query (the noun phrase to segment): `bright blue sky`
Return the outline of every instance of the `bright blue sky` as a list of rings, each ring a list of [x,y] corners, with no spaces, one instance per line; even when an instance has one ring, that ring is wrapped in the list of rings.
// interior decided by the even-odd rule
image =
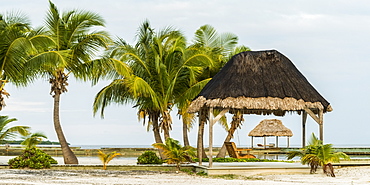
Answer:
[[[103,16],[107,23],[107,30],[113,35],[119,36],[132,43],[136,30],[143,20],[148,19],[154,27],[158,29],[171,25],[184,31],[190,41],[196,29],[205,24],[210,24],[220,32],[231,32],[239,35],[239,44],[248,46],[253,50],[275,49],[286,55],[312,84],[331,104],[334,111],[325,115],[324,122],[325,142],[341,145],[370,145],[369,124],[370,117],[368,105],[370,101],[369,94],[370,64],[367,54],[370,50],[370,1],[319,0],[309,1],[297,0],[277,1],[273,0],[263,1],[248,1],[240,0],[220,1],[191,0],[187,1],[175,0],[138,0],[106,0],[102,1],[92,0],[53,0],[60,10],[82,9],[96,12]],[[72,78],[67,93],[61,96],[61,122],[68,141],[75,145],[81,144],[150,145],[154,140],[151,132],[146,132],[146,128],[137,120],[136,111],[131,105],[109,107],[106,111],[105,119],[92,116],[92,103],[95,95],[107,82],[103,82],[92,88],[89,83],[75,82]],[[5,89],[12,95],[6,101],[7,105],[1,113],[18,119],[17,124],[31,126],[34,131],[42,131],[53,141],[57,141],[52,122],[52,98],[49,94],[49,82],[39,81],[27,87],[18,89],[8,84]],[[282,117],[245,115],[245,124],[235,135],[235,142],[239,145],[250,145],[250,138],[246,135],[262,120],[268,118],[281,119],[285,125],[293,131],[292,145],[301,145],[301,117],[295,114]],[[0,12],[20,11],[29,16],[33,26],[41,25],[48,9],[48,0],[15,0],[2,2]],[[227,133],[219,125],[215,125],[214,145],[221,145]],[[181,125],[174,111],[172,112],[174,123],[171,137],[181,140]],[[307,136],[312,132],[318,133],[318,125],[308,117]],[[197,123],[190,134],[191,144],[196,144]],[[285,144],[285,138],[278,143]],[[208,143],[207,134],[204,141]],[[255,143],[262,142],[256,139]]]

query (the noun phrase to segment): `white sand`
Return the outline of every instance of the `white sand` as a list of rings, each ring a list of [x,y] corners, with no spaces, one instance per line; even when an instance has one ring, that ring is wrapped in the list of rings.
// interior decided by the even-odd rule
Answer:
[[[14,170],[6,169],[0,170],[0,184],[34,184],[38,185],[61,184],[89,184],[93,185],[108,184],[106,185],[121,184],[149,185],[160,184],[187,185],[195,184],[210,185],[224,185],[228,184],[237,185],[246,185],[250,184],[257,185],[269,185],[271,184],[284,185],[303,184],[301,185],[318,184],[342,184],[347,185],[356,184],[370,184],[370,167],[348,167],[335,169],[336,178],[324,176],[320,168],[316,174],[309,174],[309,170],[303,175],[294,174],[280,175],[269,175],[246,177],[240,177],[240,179],[229,180],[223,179],[218,179],[214,177],[204,177],[182,173],[162,172],[156,172],[136,171],[134,172],[102,170],[73,171],[63,170]],[[112,160],[110,164],[136,164],[136,159],[119,158]],[[101,164],[97,158],[87,157],[79,158],[80,164]],[[0,156],[0,164],[5,162],[9,157]],[[62,158],[55,158],[62,164]]]

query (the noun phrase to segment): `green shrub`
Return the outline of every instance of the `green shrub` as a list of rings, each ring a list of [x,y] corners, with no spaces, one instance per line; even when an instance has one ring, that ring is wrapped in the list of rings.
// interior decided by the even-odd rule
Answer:
[[[213,162],[282,162],[282,161],[266,159],[250,158],[243,159],[231,158],[212,158]],[[209,162],[209,159],[207,158],[203,158],[202,161],[205,162]],[[193,160],[196,162],[199,162],[199,159],[197,158]]]
[[[10,159],[8,162],[10,168],[28,168],[35,169],[50,168],[51,164],[57,164],[57,161],[43,151],[34,147],[33,148],[25,149],[21,155],[17,157]]]
[[[145,151],[144,153],[137,158],[137,164],[162,164],[163,162],[156,154],[155,152],[151,151]]]

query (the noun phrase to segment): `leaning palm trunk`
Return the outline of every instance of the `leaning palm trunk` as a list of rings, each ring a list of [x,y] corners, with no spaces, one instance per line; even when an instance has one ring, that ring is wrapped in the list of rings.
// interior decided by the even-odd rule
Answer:
[[[230,142],[230,141],[233,137],[235,130],[240,127],[243,120],[243,116],[244,115],[236,113],[238,114],[234,114],[233,119],[232,117],[231,127],[228,131],[228,133],[227,137],[226,137],[224,142]],[[226,148],[225,144],[223,144],[219,152],[216,157],[217,158],[225,158],[226,154]]]
[[[66,141],[60,122],[59,114],[60,100],[60,96],[62,93],[67,91],[66,85],[67,86],[68,85],[67,81],[68,77],[69,76],[65,75],[63,71],[57,71],[57,75],[53,78],[50,79],[51,87],[51,92],[52,96],[54,99],[54,109],[53,113],[54,121],[54,127],[57,134],[58,139],[60,143],[63,155],[65,165],[66,164],[78,164],[78,160],[77,158],[68,145],[67,141]]]
[[[60,143],[63,155],[65,165],[66,164],[78,164],[78,160],[77,158],[68,145],[67,141],[66,140],[60,123],[59,114],[59,110],[60,94],[56,93],[54,96],[54,127],[57,134],[58,139]]]

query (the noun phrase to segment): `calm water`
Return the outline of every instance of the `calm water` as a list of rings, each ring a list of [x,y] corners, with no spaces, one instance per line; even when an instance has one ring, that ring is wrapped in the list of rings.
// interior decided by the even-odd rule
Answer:
[[[81,149],[93,149],[110,148],[152,148],[152,146],[150,145],[71,145],[71,147],[81,147]],[[353,144],[355,145],[333,145],[334,148],[370,148],[370,145],[359,145]],[[243,148],[250,148],[250,146],[248,145],[238,145],[238,147]],[[290,146],[293,148],[299,148],[302,146],[295,145]],[[219,145],[215,145],[212,147],[222,147]],[[47,145],[50,146],[58,146],[56,145]],[[208,145],[205,145],[205,147],[208,147]],[[194,146],[192,147],[197,147],[195,146]]]

